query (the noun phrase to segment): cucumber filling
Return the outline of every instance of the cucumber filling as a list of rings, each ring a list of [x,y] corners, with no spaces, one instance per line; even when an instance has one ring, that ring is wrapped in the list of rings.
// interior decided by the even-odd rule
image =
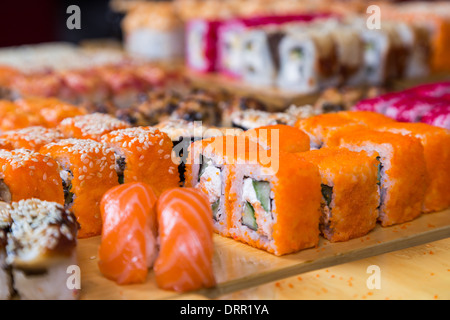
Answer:
[[[207,167],[212,163],[211,159],[207,158],[202,155],[200,157],[200,167],[198,176],[198,180],[199,182],[202,175],[203,175]]]
[[[258,228],[258,226],[256,222],[255,213],[253,206],[248,202],[246,201],[244,205],[244,208],[242,216],[242,224],[250,228],[251,229],[256,231]]]
[[[264,209],[269,214],[271,210],[270,205],[271,200],[270,197],[270,192],[271,190],[270,183],[266,181],[259,181],[253,180],[252,183],[254,189],[258,200],[261,204]]]

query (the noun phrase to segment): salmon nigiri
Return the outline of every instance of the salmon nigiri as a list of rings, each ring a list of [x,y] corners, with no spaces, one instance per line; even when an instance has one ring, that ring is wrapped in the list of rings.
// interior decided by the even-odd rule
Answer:
[[[160,252],[154,266],[154,270],[157,284],[161,289],[174,290],[180,292],[212,287],[216,284],[213,272],[212,261],[214,251],[213,236],[212,212],[207,198],[194,188],[175,188],[162,193],[157,204],[157,215],[159,227]]]
[[[149,269],[152,266],[157,254],[157,224],[155,210],[157,198],[153,190],[149,185],[139,182],[134,182],[117,186],[109,190],[103,197],[100,206],[103,224],[101,244],[99,250],[99,269],[104,276],[120,284],[144,283]]]

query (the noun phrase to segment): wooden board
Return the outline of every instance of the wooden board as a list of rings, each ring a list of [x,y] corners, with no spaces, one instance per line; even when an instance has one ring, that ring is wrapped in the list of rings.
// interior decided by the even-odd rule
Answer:
[[[214,299],[231,293],[295,275],[337,265],[415,246],[450,237],[450,209],[442,212],[423,215],[414,221],[386,228],[378,226],[366,236],[341,243],[330,243],[322,238],[317,248],[307,249],[295,254],[278,257],[233,240],[216,235],[214,237],[215,246],[214,269],[218,284],[215,288],[180,294],[170,291],[160,290],[156,285],[153,272],[150,272],[146,283],[139,285],[119,286],[103,277],[97,267],[97,252],[100,241],[99,237],[80,240],[78,246],[78,254],[82,280],[81,285],[81,299]]]

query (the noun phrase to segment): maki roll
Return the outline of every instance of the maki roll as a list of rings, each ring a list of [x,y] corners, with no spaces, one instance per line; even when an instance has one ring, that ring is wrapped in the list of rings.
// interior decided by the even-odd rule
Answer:
[[[92,113],[94,114],[83,115],[65,119],[61,121],[57,128],[64,134],[66,138],[90,139],[100,142],[101,136],[112,131],[131,127],[128,123],[117,119],[110,115],[98,113]]]
[[[326,146],[328,141],[333,134],[338,131],[350,126],[355,127],[361,127],[362,125],[355,121],[342,116],[337,113],[327,113],[304,119],[300,119],[296,122],[295,126],[303,131],[308,134],[311,140],[311,149],[319,149]]]
[[[114,150],[116,155],[116,164],[115,166],[119,184],[138,181],[149,184],[154,190],[157,195],[167,189],[174,188],[179,186],[179,178],[177,170],[177,166],[174,162],[172,155],[172,142],[168,135],[155,128],[149,127],[137,127],[113,131],[103,136],[101,142]]]
[[[7,139],[0,138],[0,149],[9,150],[15,149],[14,148],[10,141],[6,140]]]
[[[450,101],[446,101],[442,99],[438,98],[430,97],[425,97],[411,96],[409,97],[405,97],[397,100],[387,107],[385,111],[385,115],[397,121],[404,122],[420,122],[422,118],[430,112],[435,109],[439,109],[443,107],[450,107]]]
[[[414,137],[419,139],[423,146],[426,165],[429,178],[429,185],[426,192],[423,207],[424,212],[429,212],[440,211],[450,207],[450,194],[448,191],[448,186],[450,182],[450,132],[445,129],[421,123],[401,123],[393,122],[379,127],[377,130],[390,132]]]
[[[14,281],[14,288],[22,300],[68,300],[77,299],[80,290],[69,288],[67,284],[68,277],[67,272],[69,266],[77,264],[76,250],[78,225],[72,213],[59,204],[35,199],[30,199],[12,203],[9,210],[12,222],[10,231],[8,235],[7,254],[7,263],[11,268]]]
[[[229,236],[229,230],[231,226],[231,213],[228,205],[230,197],[229,192],[231,184],[230,178],[235,175],[233,168],[228,164],[232,164],[235,154],[235,149],[240,141],[247,141],[247,139],[234,136],[223,136],[221,137],[200,140],[192,143],[189,149],[189,153],[186,165],[186,179],[185,183],[186,187],[192,187],[202,191],[206,195],[212,210],[212,214],[214,231],[223,236]]]
[[[55,128],[60,122],[66,118],[78,116],[86,114],[86,110],[84,108],[70,104],[56,98],[44,98],[34,97],[32,98],[25,98],[16,100],[15,102],[19,107],[23,111],[29,114],[33,114],[38,116],[43,126],[50,128]]]
[[[7,235],[11,227],[12,220],[10,214],[10,206],[4,202],[0,202],[0,300],[5,300],[9,299],[12,295],[12,280],[9,266],[7,264],[6,260],[7,256],[6,251],[7,239]]]
[[[0,139],[4,139],[10,143],[14,149],[19,149],[21,148],[31,150],[38,152],[42,146],[46,144],[58,141],[64,139],[64,135],[58,130],[50,128],[47,128],[40,126],[27,127],[27,128],[9,131],[5,132],[0,135]]]
[[[357,152],[366,151],[369,156],[377,155],[379,162],[379,183],[380,193],[379,214],[378,219],[384,227],[413,220],[421,214],[425,197],[426,191],[429,181],[423,147],[419,139],[409,136],[405,136],[388,132],[381,132],[367,129],[354,132],[347,132],[347,134],[341,134],[340,138],[338,142],[339,146]]]
[[[364,111],[342,111],[337,113],[339,115],[356,122],[359,124],[364,125],[370,128],[375,128],[379,126],[388,123],[392,123],[396,121],[382,114],[376,112]]]
[[[265,250],[278,256],[295,252],[305,248],[316,246],[319,240],[319,225],[321,197],[321,184],[320,177],[317,167],[293,154],[280,152],[278,159],[279,163],[262,163],[251,150],[249,153],[237,155],[236,165],[233,166],[234,174],[227,178],[231,180],[230,195],[229,199],[232,213],[230,234],[235,239],[260,249]]]
[[[271,86],[275,84],[279,68],[278,50],[278,46],[285,33],[277,27],[265,27],[263,28],[250,28],[242,35],[242,78],[248,83],[259,86]]]
[[[321,184],[322,200],[321,205],[322,213],[320,227],[321,231],[325,238],[333,242],[344,241],[365,235],[376,226],[378,214],[379,192],[377,182],[379,162],[376,155],[368,156],[365,151],[355,152],[342,148],[323,148],[298,154],[301,158],[318,166],[321,177]]]
[[[430,112],[422,117],[421,122],[435,126],[450,130],[450,106],[446,105],[448,106],[444,106],[437,108],[432,109]]]
[[[57,161],[60,167],[60,175],[64,192],[64,202],[65,208],[72,211],[75,215],[80,226],[78,237],[83,238],[95,236],[101,233],[102,222],[100,212],[99,204],[104,193],[111,188],[118,185],[118,178],[115,168],[116,166],[114,150],[107,147],[103,144],[89,139],[65,139],[57,142],[48,144],[42,147],[40,153],[50,156]]]
[[[64,194],[62,188],[62,181],[59,175],[59,170],[58,165],[52,158],[36,152],[23,149],[9,150],[0,150],[0,200],[8,203],[25,199],[35,198],[64,204]]]
[[[14,130],[28,127],[29,126],[33,126],[42,125],[43,123],[42,119],[34,114],[27,113],[21,110],[18,105],[10,101],[4,100],[0,100],[0,130],[3,131]]]
[[[266,126],[260,127],[246,131],[243,135],[247,137],[251,140],[258,143],[265,149],[275,149],[284,152],[289,152],[293,153],[307,151],[310,149],[310,139],[308,135],[298,128],[286,125],[273,125],[271,126]]]

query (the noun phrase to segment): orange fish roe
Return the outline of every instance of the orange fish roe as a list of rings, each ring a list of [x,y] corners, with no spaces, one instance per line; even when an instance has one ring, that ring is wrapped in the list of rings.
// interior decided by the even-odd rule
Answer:
[[[106,114],[96,113],[84,115],[64,119],[58,126],[58,130],[59,128],[67,138],[92,139],[100,142],[102,134],[103,135],[113,131],[130,127],[129,124],[114,117]]]
[[[46,127],[53,128],[57,126],[60,122],[66,118],[73,117],[86,114],[86,110],[80,107],[66,103],[56,98],[42,98],[35,97],[31,98],[25,98],[14,101],[23,111],[30,114],[34,114],[39,115],[44,126]]]
[[[308,118],[303,118],[298,120],[295,126],[308,134],[311,140],[311,148],[320,148],[327,145],[327,141],[329,137],[333,134],[333,132],[347,126],[360,126],[362,125],[355,121],[342,116],[336,113],[328,113],[315,116]]]
[[[157,195],[168,189],[174,188],[179,186],[179,178],[177,166],[172,159],[172,142],[168,135],[155,128],[149,127],[137,127],[118,130],[109,133],[103,136],[101,141],[115,150],[119,162],[122,156],[125,166],[124,170],[119,169],[120,163],[116,167],[119,173],[123,173],[123,183],[139,181],[149,184],[154,190]]]
[[[450,183],[450,131],[445,129],[421,123],[403,123],[393,122],[378,128],[381,131],[386,131],[399,134],[412,136],[418,138],[423,145],[427,171],[430,179],[430,183],[426,193],[423,208],[424,212],[429,212],[440,211],[450,207],[450,192],[448,191]]]
[[[243,135],[248,137],[263,146],[263,148],[273,148],[275,147],[284,152],[299,152],[308,151],[310,148],[310,139],[308,135],[300,129],[286,125],[270,125],[251,129],[243,133]]]
[[[56,202],[60,204],[64,204],[64,195],[62,187],[62,181],[59,174],[58,165],[52,158],[38,153],[22,149],[18,149],[12,151],[0,150],[0,174],[4,184],[8,187],[10,195],[10,199],[3,199],[4,201],[8,200],[13,202],[25,199],[35,198],[48,201]]]
[[[381,125],[389,123],[394,123],[396,121],[380,113],[367,111],[342,111],[337,113],[338,115],[366,126],[370,128],[376,128]]]
[[[376,226],[378,214],[379,196],[377,182],[378,162],[375,155],[369,156],[365,151],[355,152],[342,148],[323,148],[297,154],[302,158],[318,166],[321,175],[322,191],[322,204],[321,231],[327,239],[333,242],[347,240],[365,235]]]
[[[55,129],[47,128],[39,126],[33,126],[26,128],[4,132],[4,133],[0,135],[0,138],[7,140],[11,144],[14,149],[18,149],[22,148],[37,151],[39,151],[41,147],[49,143],[55,142],[64,139],[64,135],[59,131]]]
[[[117,174],[115,170],[115,157],[114,150],[98,142],[88,139],[84,140],[80,139],[65,139],[57,142],[48,144],[41,148],[40,153],[48,155],[55,159],[61,166],[61,173],[66,185],[66,208],[71,209],[74,213],[81,227],[78,234],[78,238],[84,238],[101,234],[102,222],[100,212],[99,204],[105,192],[118,184]],[[74,195],[68,198],[67,193]]]
[[[22,111],[18,105],[12,102],[4,100],[0,100],[0,130],[5,131],[9,130],[13,130],[35,125],[42,125],[42,119],[38,116],[32,114],[28,114]]]
[[[369,155],[378,154],[381,163],[380,172],[380,209],[379,216],[382,226],[387,226],[412,220],[420,215],[428,183],[428,177],[423,147],[419,140],[413,137],[387,132],[382,132],[366,129],[368,130],[358,130],[357,135],[350,132],[340,137],[340,146],[353,151],[366,151]]]
[[[10,150],[14,149],[14,148],[11,143],[11,142],[5,139],[0,138],[0,149]]]

